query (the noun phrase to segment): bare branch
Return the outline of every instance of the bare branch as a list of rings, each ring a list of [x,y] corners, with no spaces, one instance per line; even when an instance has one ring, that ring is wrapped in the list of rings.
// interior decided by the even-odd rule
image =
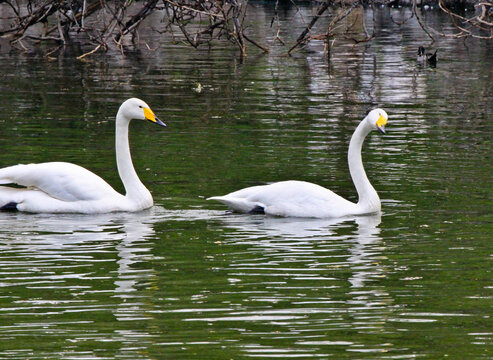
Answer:
[[[250,8],[248,0],[139,0],[0,0],[0,13],[5,15],[0,23],[0,36],[9,41],[14,48],[26,51],[44,42],[56,42],[55,47],[51,44],[49,54],[54,53],[73,40],[85,47],[81,59],[97,52],[118,49],[123,56],[126,48],[124,39],[131,39],[133,45],[139,45],[139,30],[144,21],[154,13],[164,17],[161,25],[149,28],[155,34],[163,34],[174,41],[180,41],[196,48],[204,45],[212,46],[215,40],[227,40],[238,48],[242,57],[246,56],[248,48],[252,45],[266,53],[271,49],[262,44],[262,39],[252,35],[248,30]],[[327,54],[337,39],[349,40],[356,44],[372,41],[377,35],[376,27],[369,31],[364,17],[353,10],[360,9],[367,4],[374,4],[374,0],[326,0],[318,2],[311,17],[304,15],[304,9],[296,0],[291,0],[286,4],[296,9],[294,17],[300,17],[304,27],[294,42],[290,44],[288,54],[314,40],[323,40]],[[493,40],[493,0],[476,0],[476,13],[465,16],[450,5],[457,0],[437,0],[441,11],[448,15],[451,23],[457,31],[450,33],[438,32],[427,24],[420,11],[417,0],[412,0],[410,16],[402,22],[391,21],[400,26],[414,17],[431,41],[436,41],[436,35],[460,39],[475,38]],[[285,22],[280,20],[278,8],[281,2],[276,0],[273,18],[269,19],[274,41],[286,45],[281,36],[283,28],[289,26],[289,19]],[[387,6],[400,0],[378,0],[380,4]],[[375,9],[373,13],[373,23],[377,25]],[[314,29],[324,28],[318,34]]]
[[[307,35],[311,30],[315,24],[326,10],[327,10],[330,4],[330,0],[326,0],[325,2],[321,4],[317,10],[316,14],[297,39],[295,44],[288,50],[288,54],[289,54],[297,47],[306,43],[307,43]]]
[[[417,20],[419,24],[422,29],[428,36],[432,41],[433,44],[435,42],[435,40],[431,34],[424,25],[419,16],[417,12],[417,4],[416,0],[413,0],[413,4],[412,7],[413,13]]]

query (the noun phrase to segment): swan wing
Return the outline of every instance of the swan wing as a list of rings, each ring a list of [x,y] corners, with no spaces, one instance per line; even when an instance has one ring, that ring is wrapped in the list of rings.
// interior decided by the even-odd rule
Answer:
[[[260,207],[267,214],[276,216],[293,217],[312,217],[316,218],[337,217],[344,216],[354,211],[355,204],[341,197],[330,190],[318,185],[312,183],[301,181],[284,181],[267,185],[257,186],[246,188],[223,196],[208,198],[211,200],[216,200],[223,203],[235,211],[247,213]]]
[[[63,162],[47,162],[49,163],[31,164],[20,164],[0,169],[0,184],[16,184],[30,188],[39,189],[51,197],[64,201],[78,201],[95,200],[109,197],[118,194],[109,184],[100,177],[84,168],[75,164]]]

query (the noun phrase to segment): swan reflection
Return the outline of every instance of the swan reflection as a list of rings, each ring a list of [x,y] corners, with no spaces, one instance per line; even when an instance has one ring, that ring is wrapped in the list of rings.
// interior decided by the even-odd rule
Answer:
[[[13,314],[20,309],[24,313],[39,312],[37,319],[27,316],[18,319],[15,330],[9,325],[0,327],[0,331],[34,331],[44,334],[46,325],[61,332],[67,326],[73,332],[64,336],[75,343],[79,337],[116,342],[121,349],[136,349],[149,344],[156,335],[154,328],[143,324],[171,324],[196,322],[221,323],[220,327],[230,322],[248,329],[264,324],[277,327],[276,331],[290,333],[308,329],[333,329],[337,326],[348,326],[356,317],[366,326],[379,327],[388,307],[375,304],[388,303],[386,294],[375,280],[387,270],[378,262],[383,252],[379,215],[338,219],[296,219],[226,214],[222,211],[196,210],[170,211],[156,206],[145,212],[128,214],[76,215],[43,215],[5,214],[0,217],[0,269],[9,274],[0,281],[0,286],[19,286],[14,289],[11,304],[3,309],[5,313]],[[173,242],[188,239],[182,223],[200,222],[206,229],[200,236],[180,245],[178,254],[169,251]],[[109,313],[112,330],[91,332],[92,326],[101,326],[102,318]],[[172,262],[177,271],[155,270],[154,263]],[[160,233],[162,226],[171,229],[169,241]],[[209,255],[207,264],[197,255],[205,251]],[[159,333],[165,341],[170,339],[168,335]],[[85,315],[79,317],[70,315],[78,312]],[[155,246],[158,240],[162,246]]]
[[[252,216],[230,214],[218,217],[225,227],[237,229],[243,235],[248,237],[248,233],[254,238],[259,236],[268,237],[279,237],[281,236],[294,239],[327,239],[327,236],[336,234],[337,229],[351,226],[352,223],[356,223],[358,227],[357,233],[361,236],[372,235],[379,232],[378,227],[381,221],[381,215],[377,214],[366,216],[353,216],[338,218],[327,218],[323,219],[313,218],[284,218],[260,215]]]
[[[253,303],[264,306],[236,308],[231,314],[215,319],[211,317],[196,320],[212,322],[236,318],[240,321],[255,321],[262,314],[264,321],[296,332],[298,326],[307,327],[313,314],[322,314],[313,325],[317,328],[321,322],[329,329],[336,318],[338,323],[350,322],[357,318],[371,329],[383,326],[380,320],[390,308],[386,304],[392,301],[382,285],[378,281],[387,271],[386,266],[379,263],[384,257],[384,248],[380,234],[381,214],[371,216],[351,217],[340,219],[306,219],[235,215],[219,217],[223,227],[233,230],[221,232],[222,244],[238,248],[238,251],[228,250],[228,267],[224,269],[230,281],[231,292],[242,294],[244,304]],[[291,304],[284,308],[272,308],[272,304]],[[289,316],[282,323],[276,316]]]
[[[234,229],[234,231],[225,233],[223,241],[235,246],[248,246],[251,255],[248,260],[231,258],[230,269],[269,269],[274,272],[289,268],[289,272],[297,278],[323,278],[327,272],[337,268],[351,268],[351,274],[347,279],[351,287],[356,288],[364,287],[366,282],[378,279],[385,275],[385,268],[378,262],[384,257],[380,234],[381,214],[330,219],[281,218],[264,216],[256,216],[234,215],[218,217],[224,228]],[[283,263],[282,269],[277,267]],[[238,275],[233,275],[236,280]]]
[[[98,319],[90,314],[111,312],[117,320],[128,320],[142,317],[146,310],[141,304],[128,299],[138,297],[136,285],[155,276],[154,271],[147,263],[153,256],[151,239],[155,236],[154,223],[160,220],[162,209],[157,207],[143,212],[90,215],[61,214],[57,215],[34,215],[21,213],[3,214],[0,218],[0,270],[6,274],[0,282],[0,286],[18,289],[13,291],[12,305],[2,310],[8,313],[20,310],[24,312],[42,311],[45,326],[58,327],[57,323],[51,324],[50,319],[54,316],[60,321],[65,318],[65,314],[81,312],[88,314],[81,317],[69,318],[67,322],[81,327],[80,332],[88,324],[97,323]],[[16,328],[37,328],[39,320],[34,320],[28,317],[18,323]],[[29,292],[17,301],[15,296],[23,287]],[[118,340],[128,342],[123,332],[118,335]],[[138,269],[134,268],[135,263],[141,263]],[[110,339],[115,335],[106,334]]]

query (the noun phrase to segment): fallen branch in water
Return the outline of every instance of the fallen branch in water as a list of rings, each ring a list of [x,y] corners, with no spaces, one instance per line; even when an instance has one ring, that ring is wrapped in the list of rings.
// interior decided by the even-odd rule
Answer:
[[[245,0],[70,0],[0,0],[0,36],[20,51],[30,51],[40,44],[49,44],[47,51],[43,46],[46,57],[54,54],[74,42],[81,44],[84,52],[77,57],[82,59],[99,51],[118,50],[123,56],[128,48],[142,46],[149,40],[140,43],[139,27],[153,14],[162,18],[159,26],[151,26],[149,31],[155,34],[168,34],[173,40],[180,41],[196,48],[203,46],[213,46],[215,40],[227,40],[238,48],[242,57],[247,56],[247,46],[252,45],[266,53],[271,50],[261,42],[269,37],[255,37],[248,32],[247,13],[251,5]],[[300,16],[303,27],[295,41],[289,45],[288,55],[314,40],[323,41],[327,55],[337,38],[352,41],[355,45],[371,41],[377,36],[376,6],[395,4],[396,0],[349,0],[327,0],[317,3],[310,19],[302,12],[306,9],[295,0],[291,0],[283,5],[295,8],[295,16]],[[412,7],[410,16],[398,26],[413,18],[433,42],[437,35],[461,39],[470,37],[493,40],[493,0],[476,0],[476,13],[468,18],[450,5],[453,0],[437,0],[440,10],[450,16],[452,25],[458,30],[454,33],[438,32],[426,23],[419,10],[418,0],[407,0]],[[280,35],[290,23],[290,19],[279,20],[279,0],[275,1],[274,15],[270,21],[270,29],[276,24],[271,39],[283,45],[288,42]],[[372,4],[373,24],[372,31],[368,31],[370,22],[362,14],[362,10]]]
[[[304,46],[312,40],[322,40],[325,44],[325,53],[330,54],[330,40],[335,38],[338,36],[345,39],[353,41],[356,44],[371,41],[376,35],[374,27],[372,34],[369,34],[364,19],[355,18],[352,24],[347,24],[348,19],[355,9],[363,7],[359,0],[355,0],[347,6],[345,5],[338,8],[335,12],[331,14],[332,18],[327,27],[325,33],[311,34],[312,29],[316,23],[329,8],[329,6],[333,3],[329,0],[320,5],[311,21],[302,32],[297,39],[294,45],[289,49],[288,54],[298,47]],[[355,36],[352,30],[358,21],[361,21],[362,27],[363,37],[359,37]]]
[[[292,54],[290,53],[296,48],[300,46],[304,45],[310,41],[314,37],[309,37],[307,36],[315,24],[327,9],[329,8],[330,4],[330,0],[326,0],[325,2],[321,4],[317,10],[315,15],[310,22],[302,32],[297,39],[295,44],[288,50],[288,54]]]
[[[246,56],[246,41],[252,44],[265,52],[269,51],[266,47],[262,45],[257,41],[246,35],[245,27],[244,23],[246,14],[247,2],[238,0],[220,1],[198,0],[194,1],[180,0],[163,0],[164,8],[166,12],[167,28],[173,33],[172,27],[174,26],[178,28],[188,43],[194,47],[197,47],[203,44],[211,44],[212,41],[224,37],[228,39],[238,47],[242,56]]]
[[[438,3],[440,9],[449,15],[455,28],[459,30],[459,33],[449,35],[451,34],[438,33],[443,36],[458,38],[465,38],[469,37],[488,40],[493,40],[493,1],[484,1],[475,5],[476,9],[480,8],[481,10],[479,14],[469,18],[464,17],[446,7],[443,0],[439,0]]]

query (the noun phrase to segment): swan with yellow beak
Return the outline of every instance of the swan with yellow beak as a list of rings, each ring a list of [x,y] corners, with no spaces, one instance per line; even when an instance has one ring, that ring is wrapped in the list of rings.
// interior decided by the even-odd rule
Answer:
[[[215,196],[207,200],[216,200],[226,205],[234,211],[243,213],[262,214],[285,217],[333,218],[354,215],[362,215],[376,213],[381,210],[381,204],[379,196],[367,178],[363,165],[361,155],[362,145],[367,135],[374,129],[384,134],[388,118],[387,113],[382,109],[374,109],[359,123],[351,138],[348,153],[348,163],[351,176],[359,197],[358,202],[354,203],[345,199],[328,189],[313,183],[293,180],[277,182],[272,184],[255,186],[236,191],[223,196]]]
[[[0,210],[14,210],[37,213],[86,213],[90,214],[123,211],[132,212],[141,210],[151,207],[153,203],[152,195],[140,180],[133,166],[128,139],[129,124],[132,119],[146,120],[161,126],[166,126],[154,113],[144,101],[132,97],[121,104],[116,117],[115,135],[116,157],[118,172],[125,188],[126,194],[122,195],[113,189],[109,184],[96,174],[80,166],[65,162],[52,162],[33,164],[20,164],[0,169],[0,185],[16,184],[22,187],[0,186]]]

